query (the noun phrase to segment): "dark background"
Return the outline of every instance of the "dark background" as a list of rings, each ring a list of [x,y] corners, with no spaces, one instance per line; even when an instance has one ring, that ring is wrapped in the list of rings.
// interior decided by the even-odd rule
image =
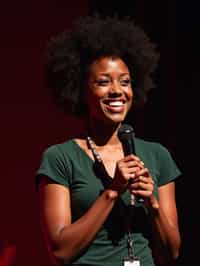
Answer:
[[[183,242],[179,259],[176,265],[198,265],[198,242],[199,238],[198,213],[198,180],[199,176],[198,161],[198,136],[197,129],[199,122],[199,105],[198,96],[200,71],[199,64],[199,22],[198,5],[192,2],[163,1],[125,0],[118,4],[114,1],[91,1],[87,0],[59,1],[48,0],[38,1],[8,1],[0,6],[0,54],[1,92],[0,101],[1,135],[1,149],[0,230],[0,265],[35,266],[44,266],[51,265],[41,236],[38,215],[38,202],[34,184],[34,176],[39,164],[42,151],[48,146],[66,139],[73,134],[73,130],[78,127],[82,128],[82,120],[75,124],[73,119],[59,112],[52,103],[44,86],[43,65],[45,46],[49,37],[69,27],[73,20],[81,15],[97,12],[104,14],[115,14],[133,17],[138,24],[142,26],[149,35],[158,45],[161,54],[160,63],[156,74],[158,86],[149,94],[149,101],[143,109],[134,118],[137,125],[136,134],[150,140],[159,141],[170,150],[183,174],[177,182],[177,202],[180,222],[180,226]]]

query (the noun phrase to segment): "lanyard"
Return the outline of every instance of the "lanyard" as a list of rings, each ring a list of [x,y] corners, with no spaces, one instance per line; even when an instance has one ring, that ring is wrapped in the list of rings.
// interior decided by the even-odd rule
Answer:
[[[128,258],[131,260],[134,260],[134,253],[133,240],[131,234],[131,221],[134,205],[133,207],[132,197],[131,200],[129,207],[128,205],[128,213],[125,213],[126,223],[127,241],[128,254]],[[95,160],[95,162],[97,162],[101,170],[110,178],[106,171],[106,170],[101,157],[99,153],[97,151],[95,147],[95,145],[92,139],[88,135],[87,140],[87,142],[89,147],[91,150]]]

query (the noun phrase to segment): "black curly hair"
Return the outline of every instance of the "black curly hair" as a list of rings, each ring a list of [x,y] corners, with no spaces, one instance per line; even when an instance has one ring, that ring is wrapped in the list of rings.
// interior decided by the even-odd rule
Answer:
[[[134,92],[134,106],[146,102],[148,91],[155,86],[152,75],[157,65],[159,56],[155,44],[151,42],[149,38],[143,30],[135,24],[131,18],[105,17],[101,17],[98,15],[93,15],[79,18],[74,24],[71,31],[65,31],[50,39],[47,48],[47,59],[46,63],[47,77],[47,86],[51,91],[59,107],[66,111],[69,111],[75,114],[83,114],[87,113],[87,106],[84,100],[84,85],[88,69],[91,63],[99,57],[108,55],[120,57],[128,66],[132,79],[132,85]]]

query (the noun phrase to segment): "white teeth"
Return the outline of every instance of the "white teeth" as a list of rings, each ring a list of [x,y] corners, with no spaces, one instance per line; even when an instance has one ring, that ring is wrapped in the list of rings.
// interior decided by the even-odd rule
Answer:
[[[122,106],[123,104],[123,102],[121,101],[112,101],[114,102],[109,102],[109,105],[112,106]]]

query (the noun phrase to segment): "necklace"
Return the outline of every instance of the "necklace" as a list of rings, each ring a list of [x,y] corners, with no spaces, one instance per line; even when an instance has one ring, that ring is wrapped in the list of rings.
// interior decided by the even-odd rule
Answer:
[[[95,147],[95,143],[94,142],[89,135],[88,137],[87,135],[87,143],[92,152],[93,156],[94,156],[95,160],[96,161],[100,164],[98,165],[101,165],[101,169],[103,166],[104,172],[105,174],[105,169],[102,159],[100,155],[97,151]],[[135,199],[134,195],[131,194],[130,205],[135,205]]]
[[[88,145],[91,150],[94,157],[99,163],[102,163],[102,160],[99,153],[97,151],[95,147],[95,145],[92,139],[90,138],[92,137],[87,136],[87,139],[86,137]]]

